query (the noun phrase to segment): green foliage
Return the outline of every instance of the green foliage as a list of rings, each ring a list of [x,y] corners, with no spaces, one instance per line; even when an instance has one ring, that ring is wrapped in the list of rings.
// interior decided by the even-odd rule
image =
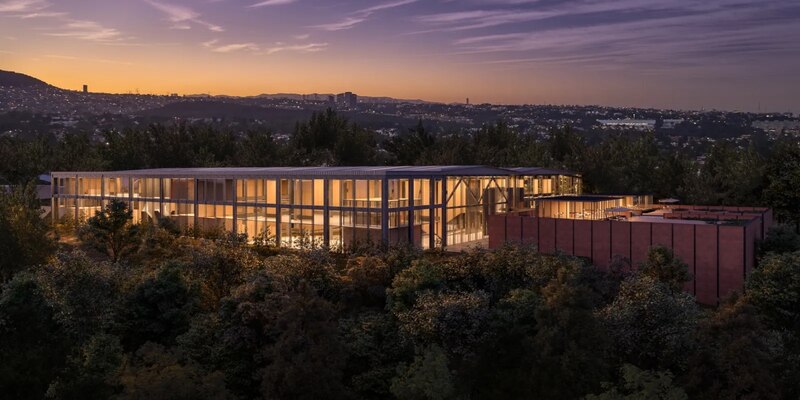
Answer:
[[[452,375],[448,367],[448,361],[445,352],[437,346],[431,346],[421,352],[421,354],[415,357],[413,362],[408,365],[404,364],[398,367],[398,376],[392,380],[390,391],[400,400],[446,400],[454,397],[455,391]]]
[[[319,398],[334,399],[346,398],[346,389],[342,382],[343,370],[345,359],[344,348],[339,341],[334,306],[317,295],[312,287],[303,283],[297,288],[278,298],[270,307],[277,307],[274,318],[269,327],[269,333],[275,336],[274,342],[262,349],[261,356],[266,360],[261,385],[261,391],[265,398],[310,400]],[[309,377],[313,377],[313,384],[309,384]]]
[[[758,269],[750,276],[747,282],[747,298],[766,318],[771,327],[789,332],[796,336],[800,330],[800,252],[780,254],[770,254],[762,259]]]
[[[225,388],[224,374],[217,371],[209,372],[190,360],[186,361],[182,360],[174,350],[156,344],[148,343],[138,350],[133,358],[126,363],[120,379],[123,386],[123,391],[117,398],[121,400],[172,400],[195,399],[232,400],[236,398]]]
[[[37,278],[32,273],[19,273],[10,281],[3,285],[0,291],[0,361],[0,391],[5,398],[22,399],[43,399],[49,383],[54,379],[65,363],[69,343],[56,317],[56,311],[45,295]]]
[[[800,143],[795,139],[790,139],[776,145],[774,153],[770,158],[766,170],[767,183],[764,193],[764,199],[774,210],[777,217],[787,222],[795,224],[796,231],[800,233]]]
[[[618,297],[600,313],[604,323],[615,343],[616,351],[622,361],[653,370],[681,369],[685,366],[687,357],[694,349],[693,335],[700,317],[700,312],[692,297],[684,293],[674,293],[668,285],[649,276],[631,276],[622,283]]]
[[[390,397],[390,385],[399,363],[408,359],[413,355],[413,349],[403,337],[399,330],[396,320],[389,315],[376,311],[366,311],[352,317],[341,319],[340,323],[341,339],[347,355],[347,360],[344,371],[346,381],[358,397],[366,399],[384,399]]]
[[[132,224],[132,212],[129,208],[127,203],[119,200],[111,200],[104,208],[93,217],[89,218],[81,231],[81,235],[87,240],[94,243],[109,255],[114,263],[120,261],[121,257],[134,251],[139,243],[139,226]]]
[[[123,335],[123,342],[128,349],[136,349],[148,341],[165,345],[172,345],[177,337],[188,330],[191,318],[199,309],[200,300],[197,291],[192,287],[183,274],[183,266],[171,264],[167,264],[160,269],[155,276],[148,278],[137,285],[123,302],[119,313],[117,330]]]
[[[672,250],[663,246],[654,246],[649,249],[646,261],[638,268],[641,274],[652,278],[667,285],[673,293],[680,293],[683,289],[685,283],[690,281],[691,277],[688,271],[688,265],[675,256]]]
[[[104,399],[109,398],[117,392],[123,363],[123,350],[117,337],[104,334],[99,334],[89,339],[85,345],[80,348],[78,352],[70,357],[64,372],[49,386],[46,397],[53,399]]]
[[[49,235],[51,229],[42,217],[42,209],[38,203],[35,184],[32,182],[27,185],[16,187],[9,192],[0,187],[0,255],[0,283],[8,281],[15,273],[35,265],[44,263],[51,255],[55,248],[53,240]]]
[[[779,254],[800,251],[800,234],[793,228],[787,225],[776,225],[769,229],[765,238],[759,244],[759,252],[762,256],[768,253],[777,253]]]
[[[65,332],[80,342],[111,327],[115,318],[121,294],[123,274],[109,263],[93,261],[84,253],[77,251],[73,253],[59,253],[52,262],[42,267],[38,272],[39,280],[43,293],[54,307],[56,320],[62,325]]]
[[[670,372],[642,370],[631,364],[624,364],[621,368],[623,383],[617,386],[611,385],[605,385],[607,390],[599,395],[587,395],[586,400],[618,400],[622,399],[631,400],[686,400],[689,398],[684,390],[677,386],[673,382],[673,376]]]
[[[688,368],[683,379],[683,386],[692,399],[777,399],[784,398],[779,380],[781,375],[779,359],[783,349],[780,337],[766,328],[756,310],[743,299],[737,299],[725,305],[712,316],[701,322],[697,340],[700,347],[690,355]]]

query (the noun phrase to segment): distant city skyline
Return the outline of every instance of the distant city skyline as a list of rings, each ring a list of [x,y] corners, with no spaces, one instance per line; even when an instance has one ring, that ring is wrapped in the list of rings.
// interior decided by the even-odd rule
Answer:
[[[686,0],[664,1],[636,0],[351,0],[347,1],[275,0],[133,0],[100,2],[31,0],[0,0],[0,69],[26,73],[63,88],[81,90],[86,83],[92,92],[178,94],[253,95],[264,93],[343,93],[436,101],[508,104],[592,104],[654,108],[800,112],[800,4],[791,0]]]

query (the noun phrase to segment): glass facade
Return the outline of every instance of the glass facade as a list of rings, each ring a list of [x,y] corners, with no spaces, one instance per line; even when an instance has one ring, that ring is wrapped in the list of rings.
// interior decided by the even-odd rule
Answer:
[[[423,249],[474,243],[478,245],[487,237],[486,219],[488,215],[531,206],[536,197],[580,193],[580,177],[576,175],[522,176],[514,171],[490,167],[402,167],[240,168],[130,171],[122,172],[53,173],[55,219],[85,220],[113,199],[129,202],[136,222],[170,217],[182,229],[222,230],[244,234],[251,240],[265,241],[281,246],[346,248],[362,244],[387,244],[410,243]]]

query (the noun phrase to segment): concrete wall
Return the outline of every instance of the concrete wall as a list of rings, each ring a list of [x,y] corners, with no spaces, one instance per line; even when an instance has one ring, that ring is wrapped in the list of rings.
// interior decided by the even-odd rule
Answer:
[[[623,260],[635,268],[645,261],[651,246],[662,245],[672,249],[681,260],[686,263],[693,278],[685,287],[686,291],[696,296],[697,301],[703,304],[715,305],[732,293],[743,290],[745,280],[755,265],[755,242],[761,236],[764,225],[761,214],[740,225],[661,223],[618,221],[600,221],[544,218],[507,214],[490,216],[488,221],[489,241],[490,248],[496,248],[508,243],[536,245],[541,253],[552,254],[559,252],[591,259],[592,263],[602,269],[606,269],[615,260]]]

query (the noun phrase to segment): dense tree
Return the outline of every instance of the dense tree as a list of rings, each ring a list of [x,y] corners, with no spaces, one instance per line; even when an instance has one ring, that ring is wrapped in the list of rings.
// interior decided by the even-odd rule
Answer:
[[[4,397],[18,399],[43,399],[48,387],[65,363],[70,343],[56,317],[56,311],[44,292],[40,283],[33,274],[25,272],[18,274],[0,288],[0,361],[0,391]]]
[[[688,265],[675,256],[672,250],[663,246],[654,246],[649,249],[646,259],[639,268],[639,272],[644,276],[648,276],[667,285],[673,293],[679,293],[683,290],[685,283],[692,279],[688,271]]]
[[[795,138],[777,144],[774,154],[770,158],[766,170],[767,184],[764,195],[767,204],[774,208],[777,217],[787,222],[795,225],[796,232],[800,233],[800,145]]]
[[[37,272],[42,291],[54,308],[56,320],[62,325],[65,332],[80,343],[97,334],[105,331],[113,325],[121,296],[124,277],[124,272],[106,262],[98,262],[91,259],[84,253],[77,251],[72,253],[60,253],[49,263],[41,267]]]
[[[759,244],[759,248],[758,249],[762,256],[768,253],[788,253],[798,251],[800,251],[800,233],[794,230],[794,228],[787,225],[776,225],[769,229],[765,238]]]
[[[122,334],[123,342],[127,348],[135,350],[145,343],[150,342],[158,343],[169,346],[174,344],[175,339],[189,329],[190,320],[199,309],[200,302],[199,295],[183,275],[183,266],[179,265],[167,264],[152,277],[148,278],[137,285],[123,302],[119,313],[117,330]]]
[[[122,400],[173,400],[196,399],[232,400],[236,398],[225,388],[224,374],[217,371],[208,371],[190,360],[182,360],[174,350],[156,344],[148,343],[138,350],[133,358],[125,365],[120,378],[124,391],[117,397]]]
[[[585,398],[588,400],[686,400],[689,398],[684,390],[676,385],[673,381],[673,375],[667,371],[655,371],[642,370],[631,364],[624,364],[621,368],[621,373],[623,381],[620,385],[606,385],[608,390],[598,395],[590,395]]]
[[[690,355],[687,370],[683,379],[685,388],[692,399],[783,399],[779,382],[781,376],[779,354],[782,350],[780,338],[766,328],[756,310],[743,299],[735,299],[701,322],[697,337],[698,349]]]
[[[434,345],[423,350],[420,355],[416,356],[412,363],[398,367],[398,376],[392,380],[391,391],[399,400],[445,400],[453,398],[455,394],[455,388],[452,375],[448,366],[448,360],[444,350]]]
[[[118,262],[125,255],[133,251],[139,243],[139,226],[132,223],[132,212],[129,208],[128,203],[117,200],[112,200],[99,212],[87,220],[80,233],[88,240],[92,241],[100,248],[107,252],[114,263]]]
[[[334,307],[331,303],[317,295],[315,290],[309,285],[305,283],[276,299],[275,304],[264,304],[264,306],[277,308],[274,319],[266,328],[269,336],[275,335],[274,342],[262,349],[260,355],[266,361],[261,382],[261,391],[265,398],[276,399],[341,399],[347,397],[347,390],[342,381],[345,358],[344,348],[339,340]],[[309,377],[313,377],[313,384],[309,384]]]
[[[44,263],[51,255],[56,246],[53,240],[49,235],[51,229],[43,217],[42,209],[38,203],[35,184],[30,184],[13,188],[9,193],[0,187],[0,255],[0,283],[8,281],[17,272],[34,265]]]
[[[108,399],[117,392],[120,384],[120,375],[123,365],[123,350],[117,337],[104,334],[99,334],[91,338],[74,354],[69,357],[67,366],[63,372],[49,387],[46,396],[52,399]]]
[[[696,328],[700,313],[692,297],[684,293],[674,293],[668,285],[649,276],[637,275],[626,279],[621,286],[619,296],[601,312],[604,323],[615,343],[617,353],[622,361],[651,370],[674,370],[679,371],[686,367],[687,357],[694,349],[693,334]]]

